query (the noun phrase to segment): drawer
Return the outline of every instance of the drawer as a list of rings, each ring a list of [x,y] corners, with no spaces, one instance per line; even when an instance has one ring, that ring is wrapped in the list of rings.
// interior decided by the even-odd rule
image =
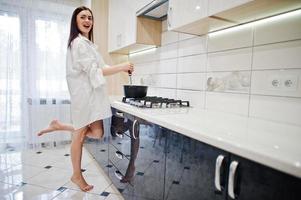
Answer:
[[[124,154],[126,155],[130,155],[131,142],[131,138],[128,136],[124,134],[124,135],[121,136],[123,137],[111,137],[109,144],[110,144],[120,151]]]
[[[125,154],[114,147],[115,146],[109,145],[109,161],[113,163],[116,168],[123,174],[125,174],[128,166],[129,164],[129,160],[125,155]]]
[[[119,179],[125,175],[121,173],[112,162],[109,162],[108,169],[109,173],[109,176],[115,187],[120,191],[125,189],[128,185],[128,183],[122,183]]]

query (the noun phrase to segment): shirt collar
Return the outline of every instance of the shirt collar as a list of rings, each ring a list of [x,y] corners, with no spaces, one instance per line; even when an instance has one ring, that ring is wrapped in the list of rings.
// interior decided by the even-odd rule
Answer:
[[[78,37],[86,41],[97,49],[99,47],[87,38],[81,34],[79,32]]]
[[[87,40],[85,41],[92,42],[90,40],[81,34],[79,32],[78,37],[80,37],[82,39]]]

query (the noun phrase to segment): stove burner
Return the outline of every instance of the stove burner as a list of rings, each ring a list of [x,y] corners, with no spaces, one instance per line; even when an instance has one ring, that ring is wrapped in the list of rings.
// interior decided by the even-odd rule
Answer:
[[[122,102],[127,103],[134,106],[144,108],[174,108],[185,107],[189,107],[189,101],[185,101],[172,99],[159,97],[155,96],[145,96],[147,97],[139,98],[129,98],[123,97]]]

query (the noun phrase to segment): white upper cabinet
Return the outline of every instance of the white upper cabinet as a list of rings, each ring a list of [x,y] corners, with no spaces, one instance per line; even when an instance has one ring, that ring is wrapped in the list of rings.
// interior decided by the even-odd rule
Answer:
[[[110,0],[109,3],[109,30],[108,34],[109,42],[109,52],[111,52],[122,47],[126,46],[131,43],[135,42],[136,34],[136,21],[135,8],[134,8],[131,0]]]
[[[232,8],[236,7],[249,2],[254,1],[252,0],[209,0],[208,14],[209,16],[214,15],[223,11],[228,10]]]
[[[160,45],[161,41],[161,22],[149,19],[138,17],[136,17],[136,12],[138,8],[137,2],[141,0],[109,0],[109,9],[108,32],[108,48],[110,53],[116,53],[129,54],[130,52],[137,51],[143,48],[146,48],[150,46],[156,46]],[[143,2],[147,4],[147,1]]]
[[[207,16],[208,2],[208,0],[184,0],[186,1],[180,0],[169,0],[168,18],[167,20],[168,30],[173,30],[185,25],[192,23]]]
[[[210,32],[244,23],[260,19],[301,8],[301,0],[184,0],[169,0],[169,6],[167,24],[169,30],[198,35],[202,35]]]

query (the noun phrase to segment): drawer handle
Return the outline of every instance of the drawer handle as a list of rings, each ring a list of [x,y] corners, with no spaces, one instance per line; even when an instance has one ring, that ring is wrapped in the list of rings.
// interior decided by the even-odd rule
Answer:
[[[116,151],[115,154],[117,158],[122,159],[123,159],[124,155],[119,151]]]
[[[116,132],[116,136],[122,139],[124,137],[123,134],[117,133]]]
[[[120,117],[124,117],[124,113],[120,112],[118,112],[117,110],[116,115]]]
[[[134,120],[132,127],[132,135],[133,139],[137,139],[137,138],[135,134],[135,128],[136,124],[138,121],[139,120]]]
[[[234,192],[235,188],[234,189],[236,171],[239,163],[236,161],[232,161],[230,165],[229,172],[228,189],[228,195],[233,199],[235,199],[235,195],[236,196]]]
[[[114,173],[117,179],[121,180],[123,177],[120,171],[116,170],[118,171],[114,171],[116,172]]]
[[[220,174],[221,176],[220,172],[222,163],[223,163],[224,157],[223,155],[219,155],[216,160],[215,173],[215,188],[219,191],[220,191],[221,193],[222,189],[220,181]]]

